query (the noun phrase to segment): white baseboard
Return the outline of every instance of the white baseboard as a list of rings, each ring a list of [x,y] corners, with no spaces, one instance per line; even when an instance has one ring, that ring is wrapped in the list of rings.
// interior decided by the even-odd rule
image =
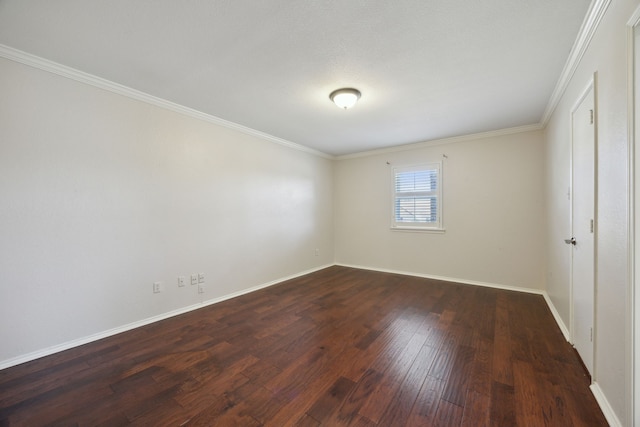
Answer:
[[[92,342],[153,323],[198,309],[246,294],[275,285],[279,283],[321,270],[330,267],[335,264],[328,264],[281,278],[256,286],[199,303],[147,318],[108,330],[70,341],[6,360],[0,361],[0,370],[24,363]]]
[[[567,342],[571,342],[570,331],[565,324],[556,308],[551,299],[546,291],[544,290],[543,295],[548,306],[556,322],[564,336]]]
[[[545,292],[539,289],[528,288],[484,282],[441,276],[419,273],[395,270],[364,266],[337,263],[334,265],[345,267],[361,269],[381,272],[411,276],[431,279],[435,280],[451,282],[492,288],[515,291],[541,295]]]
[[[419,277],[458,283],[489,287],[493,288],[523,292],[542,295],[555,320],[566,340],[570,343],[570,335],[569,330],[564,323],[547,292],[541,290],[481,282],[417,273],[377,268],[336,263],[340,266],[354,268]],[[590,387],[592,393],[611,427],[623,427],[597,382],[594,382]]]
[[[570,342],[570,335],[569,330],[566,326],[554,305],[547,292],[542,290],[484,282],[440,276],[418,273],[370,267],[337,263],[339,266],[362,269],[397,274],[408,275],[418,277],[457,283],[494,288],[499,289],[542,295],[554,318],[567,342]]]
[[[594,382],[590,387],[590,389],[600,407],[608,422],[611,427],[622,427],[623,425],[617,417],[611,406],[608,401],[597,382]]]
[[[286,281],[309,274],[334,266],[335,264],[332,263],[301,272],[285,277],[281,278],[259,285],[220,297],[204,301],[200,306],[206,306],[214,304],[230,299],[247,294],[254,292],[258,290],[273,286]]]
[[[336,263],[321,266],[281,278],[233,293],[158,315],[85,337],[70,341],[6,360],[0,362],[0,370],[7,368],[92,342],[140,327],[172,317],[192,311],[265,288],[336,265],[346,267],[425,278],[443,281],[515,291],[541,295],[543,296],[565,338],[569,341],[569,332],[548,295],[546,291],[535,289],[497,284],[410,272]],[[590,388],[611,427],[623,427],[598,384],[594,381]]]

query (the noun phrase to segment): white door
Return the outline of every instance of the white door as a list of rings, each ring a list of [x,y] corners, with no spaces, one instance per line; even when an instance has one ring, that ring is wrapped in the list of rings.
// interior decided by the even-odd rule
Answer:
[[[572,138],[572,175],[571,208],[572,216],[571,220],[572,238],[569,242],[572,246],[572,317],[571,332],[573,343],[589,372],[593,374],[594,344],[594,328],[595,264],[595,125],[594,88],[592,83],[579,100],[571,114]]]

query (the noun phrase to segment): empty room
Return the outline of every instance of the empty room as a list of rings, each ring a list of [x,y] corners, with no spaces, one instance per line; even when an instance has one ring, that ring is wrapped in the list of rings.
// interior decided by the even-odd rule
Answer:
[[[0,0],[0,426],[45,426],[640,426],[640,297],[634,277],[640,266],[635,200],[640,200],[635,143],[640,123],[640,7],[639,0],[448,0],[84,1]]]

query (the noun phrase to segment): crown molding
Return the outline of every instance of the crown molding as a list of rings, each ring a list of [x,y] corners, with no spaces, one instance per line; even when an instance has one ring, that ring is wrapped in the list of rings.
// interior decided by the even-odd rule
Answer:
[[[296,143],[211,115],[165,100],[131,88],[36,56],[4,45],[0,44],[0,57],[27,65],[118,94],[204,121],[218,125],[271,142],[324,158],[341,160],[415,149],[460,142],[544,129],[550,119],[586,51],[591,40],[612,0],[593,0],[560,76],[541,119],[540,123],[524,126],[415,143],[337,156],[330,155]]]
[[[596,31],[612,0],[593,0],[583,22],[577,37],[558,81],[550,98],[541,120],[542,128],[547,125],[561,98],[566,90]]]
[[[136,100],[190,117],[227,128],[293,149],[324,158],[333,159],[333,156],[287,140],[205,113],[143,92],[111,81],[49,60],[0,44],[0,57],[48,72]]]
[[[528,125],[472,134],[463,135],[459,136],[432,140],[384,148],[337,156],[336,155],[335,160],[344,160],[363,157],[411,150],[449,144],[465,142],[481,139],[487,139],[507,135],[536,131],[543,129],[542,124]]]

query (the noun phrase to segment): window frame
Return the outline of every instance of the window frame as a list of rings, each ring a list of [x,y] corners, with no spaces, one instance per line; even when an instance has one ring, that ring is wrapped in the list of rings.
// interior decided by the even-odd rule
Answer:
[[[441,160],[434,162],[428,162],[416,164],[400,165],[392,167],[391,172],[391,230],[396,231],[404,231],[433,232],[440,233],[445,231],[443,224],[443,207],[442,186],[443,177]],[[396,190],[396,178],[398,173],[433,170],[437,170],[437,177],[436,190],[428,191],[410,192],[414,195],[418,195],[421,193],[426,196],[433,196],[437,199],[436,210],[437,221],[433,222],[397,222],[396,217],[396,202],[399,194]]]

